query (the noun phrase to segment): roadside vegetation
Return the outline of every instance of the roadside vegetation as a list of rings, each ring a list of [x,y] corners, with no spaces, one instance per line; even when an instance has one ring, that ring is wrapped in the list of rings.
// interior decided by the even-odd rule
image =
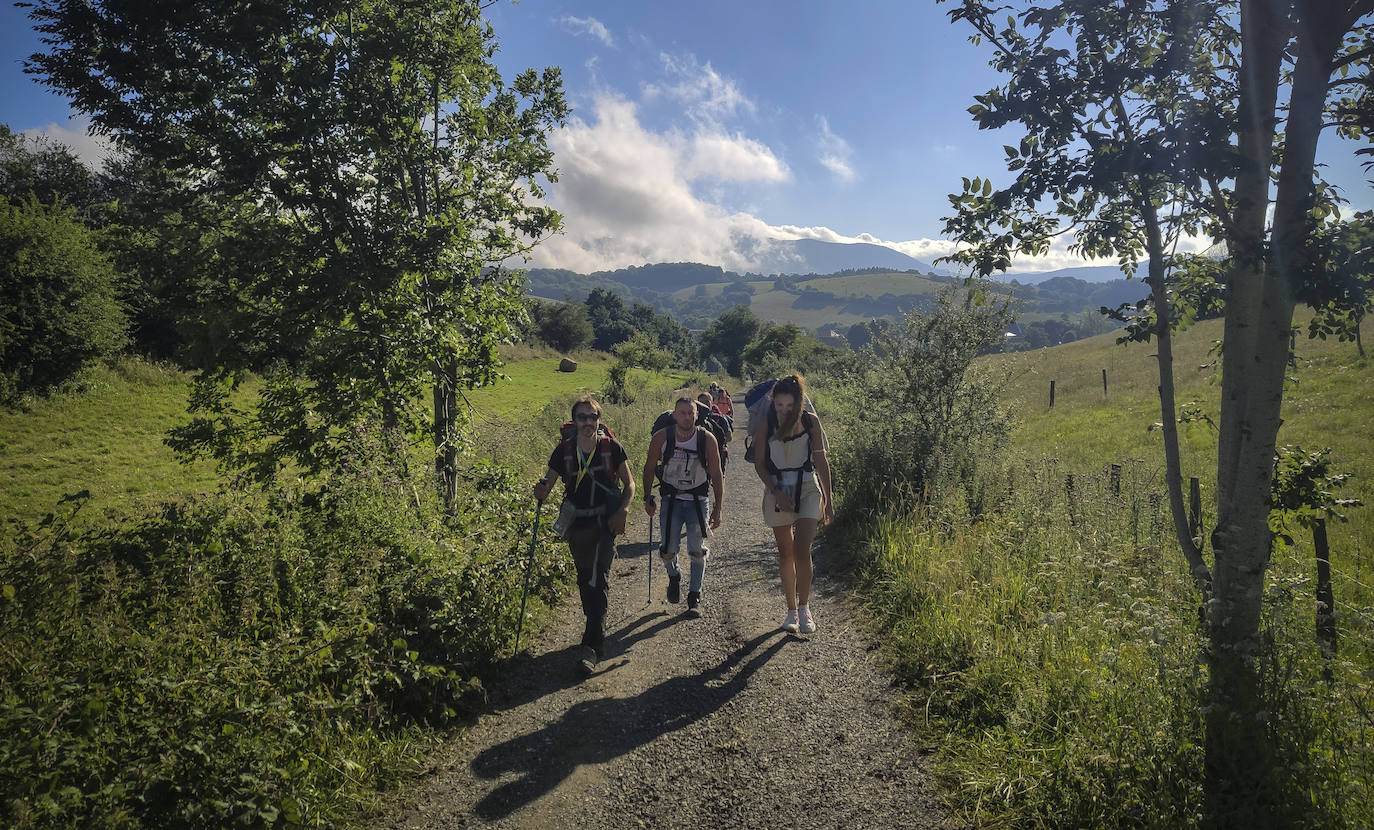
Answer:
[[[1049,350],[968,359],[962,384],[970,401],[995,393],[992,407],[964,411],[944,445],[925,444],[916,410],[901,433],[876,435],[863,412],[845,413],[834,450],[844,518],[829,548],[846,551],[891,669],[904,687],[907,720],[931,742],[951,806],[969,823],[1020,826],[1193,826],[1204,822],[1204,708],[1208,675],[1198,596],[1170,525],[1164,490],[1155,361],[1151,347],[1103,336]],[[1368,508],[1345,506],[1328,522],[1338,638],[1337,653],[1324,657],[1315,632],[1317,567],[1312,535],[1291,512],[1275,511],[1276,545],[1265,592],[1264,635],[1271,646],[1260,667],[1273,738],[1283,754],[1279,779],[1295,826],[1364,826],[1374,820],[1374,747],[1368,679],[1374,671],[1374,520]],[[1334,498],[1374,501],[1374,443],[1359,425],[1374,416],[1374,370],[1352,344],[1299,339],[1280,441],[1312,453],[1330,447],[1329,467],[1316,485]],[[1193,326],[1176,340],[1186,474],[1211,482],[1215,466],[1215,415],[1220,393],[1208,355],[1220,333],[1220,320]],[[921,406],[899,382],[863,388],[863,410]],[[872,464],[900,455],[877,452],[893,446],[926,450],[875,475]],[[1203,486],[1202,533],[1209,533],[1215,516],[1210,485]],[[1057,380],[1055,406],[1049,407],[1049,381]]]

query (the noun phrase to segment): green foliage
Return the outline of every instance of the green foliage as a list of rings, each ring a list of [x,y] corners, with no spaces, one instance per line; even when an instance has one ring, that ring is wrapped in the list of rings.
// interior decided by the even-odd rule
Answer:
[[[972,366],[976,356],[999,345],[1012,316],[1006,300],[993,299],[976,289],[968,292],[949,290],[940,295],[935,313],[911,312],[899,333],[880,337],[877,347],[854,365],[842,382],[850,391],[851,410],[846,413],[844,446],[836,454],[836,476],[852,482],[845,492],[854,504],[883,505],[907,495],[921,496],[943,478],[956,482],[976,465],[978,454],[996,451],[1011,423],[998,399],[999,385],[994,377]]]
[[[31,196],[21,204],[0,203],[0,401],[12,401],[20,394],[46,392],[73,376],[88,363],[115,355],[127,343],[125,314],[117,300],[117,277],[107,258],[101,254],[88,231],[67,208],[45,206]]]
[[[641,331],[616,346],[614,352],[621,362],[627,367],[641,368],[651,372],[661,372],[667,370],[673,357],[665,350],[657,348],[656,343]]]
[[[1363,505],[1360,499],[1353,498],[1340,498],[1334,495],[1334,489],[1344,486],[1351,475],[1347,473],[1331,473],[1331,447],[1316,451],[1304,451],[1301,447],[1283,446],[1279,450],[1276,458],[1270,519],[1271,529],[1289,545],[1293,545],[1290,524],[1309,529],[1318,521],[1333,518],[1343,521],[1347,518],[1340,510]]]
[[[61,204],[71,209],[88,220],[108,199],[104,185],[68,147],[42,138],[30,140],[12,131],[8,125],[0,124],[0,196],[17,206],[24,204],[31,196],[42,204],[50,206]]]
[[[533,508],[526,484],[509,471],[480,461],[463,470],[462,511],[449,520],[433,489],[404,470],[405,449],[377,432],[354,433],[351,449],[320,490],[227,491],[168,508],[126,528],[73,534],[60,513],[5,540],[0,550],[0,637],[0,815],[7,826],[195,827],[338,826],[370,791],[392,779],[414,750],[419,727],[446,724],[483,695],[481,678],[512,637]],[[569,567],[546,535],[537,557],[531,595],[536,608],[555,597]]]
[[[706,329],[701,338],[701,352],[703,356],[714,357],[722,362],[729,375],[739,376],[742,370],[745,348],[756,338],[764,324],[744,305],[738,305],[721,315]]]
[[[585,304],[569,301],[538,306],[537,329],[538,338],[559,352],[568,353],[585,348],[592,343],[593,335],[592,323]]]
[[[337,460],[351,425],[379,416],[388,427],[431,436],[447,497],[454,497],[459,424],[457,394],[496,377],[496,349],[520,314],[520,277],[499,267],[560,226],[560,217],[542,202],[541,180],[556,178],[546,134],[568,115],[558,70],[524,71],[507,86],[494,66],[495,37],[475,0],[435,0],[401,5],[246,7],[230,1],[201,4],[192,15],[174,1],[80,7],[44,0],[31,13],[52,49],[33,58],[36,73],[92,114],[93,123],[166,170],[183,175],[231,217],[216,250],[228,279],[216,317],[227,333],[195,401],[198,420],[179,436],[183,451],[208,452],[260,474],[288,461],[317,473]],[[265,385],[263,405],[239,410],[223,403],[249,362],[240,343],[269,343],[285,366]],[[430,415],[411,404],[434,391]],[[131,50],[145,56],[135,65],[119,57]]]

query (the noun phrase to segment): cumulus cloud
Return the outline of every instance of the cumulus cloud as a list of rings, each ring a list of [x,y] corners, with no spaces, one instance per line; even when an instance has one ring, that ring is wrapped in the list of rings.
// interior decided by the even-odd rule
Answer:
[[[818,152],[818,161],[842,181],[847,182],[853,181],[856,174],[851,162],[852,148],[845,139],[833,133],[826,118],[820,115],[818,118],[820,133],[817,140]]]
[[[98,171],[102,169],[107,158],[114,154],[114,147],[107,137],[89,134],[90,120],[88,115],[73,115],[64,126],[53,122],[44,127],[24,130],[20,132],[32,140],[65,145],[88,167],[94,171]]]
[[[693,55],[675,56],[661,52],[660,59],[670,80],[660,83],[646,82],[641,89],[647,101],[662,97],[681,102],[687,115],[699,123],[718,124],[741,113],[753,113],[756,108],[754,102],[743,93],[734,81],[722,76],[708,63],[701,65]]]
[[[606,93],[594,100],[594,121],[575,119],[550,137],[559,169],[559,180],[551,189],[550,202],[565,215],[565,232],[542,243],[534,252],[532,262],[585,272],[665,261],[699,261],[742,270],[750,266],[749,241],[770,238],[768,226],[755,217],[725,209],[694,194],[692,182],[705,179],[731,182],[776,181],[787,178],[787,168],[766,146],[741,136],[706,132],[689,137],[674,131],[656,133],[640,124],[636,104]]]
[[[576,34],[584,34],[592,36],[608,47],[614,47],[613,37],[605,25],[595,18],[591,17],[582,18],[566,15],[557,20],[566,30]]]

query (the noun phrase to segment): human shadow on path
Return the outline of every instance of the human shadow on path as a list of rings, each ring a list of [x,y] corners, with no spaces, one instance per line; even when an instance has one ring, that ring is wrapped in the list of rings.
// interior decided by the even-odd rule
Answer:
[[[521,776],[496,788],[478,802],[474,811],[485,820],[502,819],[552,791],[580,765],[605,763],[670,732],[677,731],[718,710],[745,688],[751,676],[790,640],[772,630],[741,645],[718,666],[698,674],[670,678],[629,699],[606,698],[576,703],[559,720],[531,733],[515,737],[482,751],[470,764],[476,776],[491,779],[513,771]],[[765,642],[778,639],[762,652],[749,656]],[[740,670],[726,678],[737,665]]]

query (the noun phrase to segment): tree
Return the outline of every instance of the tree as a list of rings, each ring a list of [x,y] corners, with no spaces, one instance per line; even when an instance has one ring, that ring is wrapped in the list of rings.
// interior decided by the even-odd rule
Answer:
[[[703,333],[701,343],[701,353],[705,356],[715,356],[723,360],[727,373],[739,377],[744,359],[743,354],[748,344],[754,340],[762,327],[762,321],[744,305],[738,305],[719,316]]]
[[[94,128],[184,177],[197,191],[224,206],[229,219],[218,246],[226,344],[194,397],[195,421],[173,440],[184,454],[212,453],[224,464],[269,476],[289,459],[311,472],[329,465],[347,444],[350,425],[375,417],[388,430],[430,434],[445,495],[453,501],[460,439],[459,390],[495,381],[498,345],[520,312],[521,280],[503,265],[560,226],[558,213],[540,203],[540,178],[554,179],[546,133],[568,115],[558,70],[524,71],[506,88],[492,61],[496,38],[475,0],[420,0],[407,4],[340,2],[248,5],[222,0],[188,5],[170,0],[108,0],[86,4],[38,0],[30,14],[50,51],[32,56],[26,68],[91,115]],[[285,362],[269,376],[255,408],[235,409],[227,396],[247,364],[233,343],[240,338],[283,344]],[[412,405],[427,389],[433,394],[429,414]]]
[[[52,205],[60,202],[88,220],[92,210],[108,200],[101,181],[67,146],[42,138],[31,140],[13,132],[7,125],[0,124],[0,193],[13,204],[22,204],[31,193],[41,204]]]
[[[1309,337],[1324,339],[1334,334],[1340,341],[1354,341],[1360,358],[1365,356],[1361,334],[1362,323],[1374,305],[1374,211],[1358,213],[1352,221],[1341,223],[1329,229],[1321,249],[1321,261],[1315,270],[1317,275],[1327,280],[1315,301],[1317,312],[1309,323]]]
[[[593,330],[586,306],[581,303],[569,301],[561,303],[551,303],[541,310],[538,328],[539,338],[555,349],[566,354],[586,347],[593,339]]]
[[[0,200],[0,400],[8,401],[25,392],[44,392],[68,379],[92,361],[116,354],[126,344],[126,317],[116,298],[116,274],[108,259],[98,250],[91,235],[69,208],[45,206],[32,196],[20,206]]]
[[[1268,520],[1271,483],[1295,299],[1313,287],[1322,251],[1320,226],[1333,216],[1332,195],[1314,176],[1315,152],[1325,113],[1350,136],[1360,131],[1359,115],[1327,104],[1347,84],[1369,89],[1374,42],[1366,16],[1374,12],[1374,0],[1241,0],[1240,4],[1130,0],[1122,4],[1021,3],[1004,26],[993,19],[1009,9],[973,1],[958,4],[950,16],[968,21],[997,51],[993,64],[1012,78],[1008,86],[980,97],[971,111],[982,127],[1019,121],[1029,129],[1027,141],[1006,151],[1018,183],[995,193],[989,181],[969,180],[947,229],[973,247],[958,258],[983,273],[1006,268],[1015,249],[1040,253],[1058,228],[1054,217],[1040,212],[1034,184],[1057,213],[1079,223],[1077,249],[1088,254],[1116,254],[1129,264],[1143,250],[1150,255],[1151,315],[1158,348],[1165,429],[1174,425],[1166,339],[1177,313],[1165,282],[1167,216],[1179,231],[1205,230],[1227,243],[1225,322],[1213,569],[1207,573],[1198,548],[1180,529],[1180,541],[1193,573],[1211,582],[1206,768],[1209,817],[1214,825],[1265,825],[1286,816],[1259,686],[1261,600],[1272,541]],[[1166,454],[1166,476],[1177,476],[1177,460]],[[1171,505],[1179,512],[1170,480]]]

